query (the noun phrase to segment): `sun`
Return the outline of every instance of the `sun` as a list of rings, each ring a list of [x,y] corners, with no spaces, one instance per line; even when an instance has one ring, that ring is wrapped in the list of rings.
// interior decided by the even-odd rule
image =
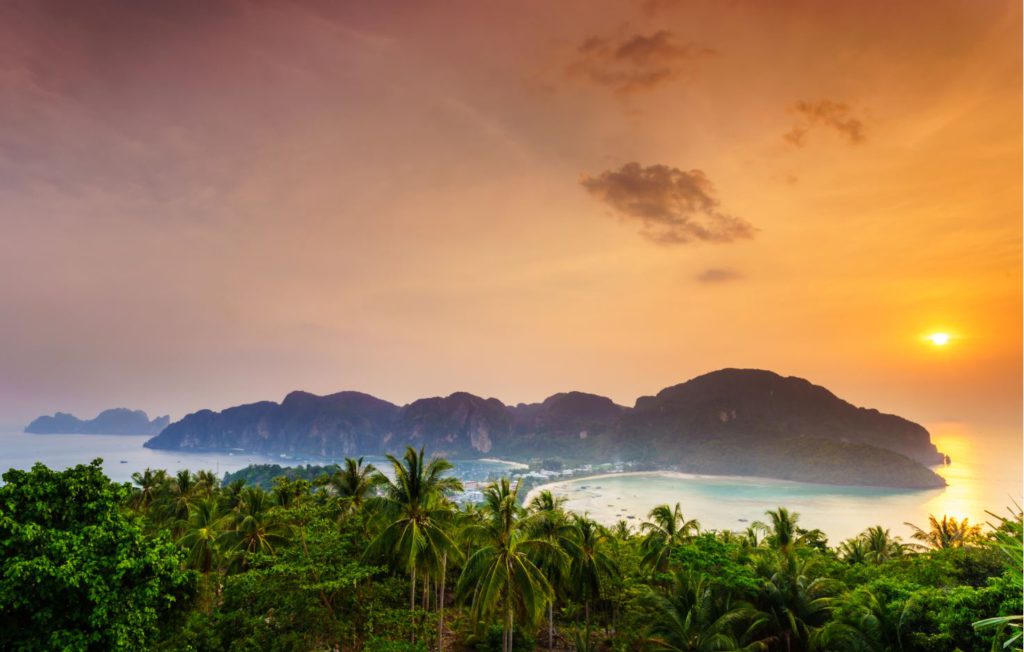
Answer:
[[[951,339],[949,333],[939,332],[926,335],[926,339],[930,341],[933,345],[938,346],[944,346],[948,344]]]

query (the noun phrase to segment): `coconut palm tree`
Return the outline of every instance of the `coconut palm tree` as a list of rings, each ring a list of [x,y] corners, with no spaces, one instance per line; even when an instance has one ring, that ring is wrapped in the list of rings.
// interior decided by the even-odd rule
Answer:
[[[780,506],[777,510],[770,510],[765,513],[770,518],[768,523],[757,522],[752,525],[767,532],[766,542],[787,555],[798,542],[799,538],[799,531],[797,525],[799,514]]]
[[[357,511],[362,508],[364,501],[370,496],[381,483],[381,476],[373,464],[364,464],[364,457],[359,457],[358,459],[346,458],[344,466],[328,477],[326,485],[333,494],[344,501],[345,505],[352,511]]]
[[[828,622],[832,612],[832,601],[842,588],[838,581],[825,577],[816,576],[814,559],[802,559],[780,549],[777,568],[763,585],[759,602],[767,615],[766,624],[781,642],[784,650],[806,650],[816,631]]]
[[[548,490],[544,490],[532,499],[528,507],[528,527],[532,536],[547,541],[565,554],[544,556],[533,561],[542,569],[552,586],[552,596],[548,604],[548,647],[553,648],[553,617],[554,605],[560,590],[566,583],[568,576],[567,553],[577,550],[572,540],[574,529],[563,507],[566,501],[565,497],[556,497]]]
[[[562,552],[549,541],[532,536],[527,522],[522,518],[523,510],[518,504],[518,483],[512,487],[506,477],[486,487],[483,493],[485,518],[482,523],[467,526],[464,535],[479,546],[466,562],[457,584],[456,594],[460,599],[469,601],[474,624],[493,616],[501,617],[503,631],[503,652],[512,652],[514,629],[517,621],[530,626],[535,624],[545,605],[553,599],[551,584],[533,559],[556,557]]]
[[[651,567],[653,573],[666,571],[669,554],[673,548],[687,540],[699,532],[700,524],[696,519],[686,520],[681,512],[680,504],[676,503],[673,508],[666,504],[656,506],[649,512],[648,519],[641,526],[641,532],[647,533],[641,544],[641,549],[643,553],[642,564]]]
[[[277,506],[288,508],[296,505],[302,502],[310,496],[312,484],[308,480],[302,479],[292,479],[285,476],[279,476],[273,480],[273,488],[271,494],[274,502]]]
[[[247,485],[243,479],[236,479],[224,487],[220,494],[225,509],[229,510],[233,510],[237,507],[241,500],[243,491]]]
[[[225,516],[216,497],[211,496],[194,502],[190,506],[190,512],[182,535],[179,539],[179,543],[189,550],[188,561],[189,566],[207,575],[215,566],[219,555],[218,541],[222,534],[225,523]]]
[[[844,561],[850,564],[861,564],[867,562],[869,558],[869,549],[864,537],[862,535],[843,541],[840,545],[837,552],[840,558]]]
[[[569,551],[571,583],[579,600],[584,604],[586,629],[589,633],[590,621],[590,608],[591,600],[601,599],[603,587],[607,580],[618,577],[618,569],[606,549],[611,537],[607,530],[585,515],[581,516],[574,514],[572,520],[574,531],[572,541],[574,548]]]
[[[629,540],[633,535],[633,531],[628,521],[620,518],[612,527],[610,531],[614,538],[619,541],[622,542]]]
[[[910,544],[917,549],[942,549],[963,547],[979,540],[981,533],[981,525],[970,525],[966,517],[959,521],[954,517],[943,515],[941,522],[932,514],[929,518],[929,529],[925,530],[909,522],[904,523],[913,530],[911,537],[923,544]]]
[[[131,499],[131,504],[133,508],[146,512],[150,506],[158,497],[158,493],[168,480],[167,473],[163,470],[154,471],[148,467],[142,472],[136,472],[132,474],[132,480],[136,486]]]
[[[189,470],[183,469],[174,476],[168,479],[159,490],[159,497],[155,502],[157,515],[164,524],[169,525],[174,538],[179,537],[189,516],[190,507],[197,497],[197,491],[195,477]]]
[[[432,560],[440,560],[457,549],[449,533],[454,519],[446,497],[462,489],[461,481],[444,474],[454,466],[447,460],[439,457],[427,462],[422,447],[418,452],[409,446],[401,461],[391,455],[386,456],[394,470],[394,480],[388,478],[378,471],[376,477],[383,490],[383,495],[370,498],[366,504],[384,524],[380,532],[369,544],[364,555],[369,558],[386,558],[410,574],[410,611],[415,612],[417,572]]]
[[[710,581],[705,575],[687,571],[678,571],[667,594],[663,594],[650,587],[643,599],[654,616],[647,625],[645,645],[650,650],[681,652],[713,652],[739,650],[767,650],[767,644],[758,641],[742,646],[737,636],[747,639],[764,623],[765,616],[746,603],[734,603],[716,598]]]
[[[987,544],[1004,555],[1009,571],[1005,575],[1013,585],[1019,596],[1024,590],[1024,516],[1019,505],[1015,501],[1012,507],[1008,508],[1010,518],[990,512],[986,512],[995,519],[996,523],[988,522],[993,532]],[[1003,637],[1002,632],[1008,629],[1002,648],[1020,650],[1024,649],[1024,616],[1018,613],[1013,615],[991,617],[973,623],[974,628],[981,630],[992,628],[997,628],[997,635],[993,645],[993,650],[997,640]]]
[[[875,564],[880,564],[893,559],[898,559],[905,554],[904,545],[898,537],[893,537],[888,529],[878,526],[873,526],[864,531],[860,536],[865,543],[868,559]]]
[[[214,472],[207,470],[201,470],[195,474],[195,494],[203,496],[209,496],[219,487],[220,482],[217,476]]]
[[[245,554],[260,553],[273,555],[277,547],[290,543],[293,533],[291,527],[278,518],[277,513],[273,510],[270,495],[258,487],[246,487],[242,492],[238,506],[230,516],[230,528],[221,535],[220,543],[225,551],[231,551],[235,553],[231,566],[236,569],[243,568],[247,565]]]

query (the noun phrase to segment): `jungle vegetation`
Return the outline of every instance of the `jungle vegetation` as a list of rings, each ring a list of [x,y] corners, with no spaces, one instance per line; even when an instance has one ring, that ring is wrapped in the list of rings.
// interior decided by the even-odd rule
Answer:
[[[388,475],[361,460],[349,460],[312,480],[279,475],[269,490],[237,479],[224,485],[211,473],[144,471],[123,485],[104,477],[99,461],[58,472],[37,464],[31,471],[7,471],[0,495],[0,650],[365,650],[373,652],[421,650],[688,650],[970,652],[1020,648],[1022,520],[1017,504],[980,525],[937,515],[905,541],[883,528],[867,524],[861,536],[832,545],[820,531],[805,528],[798,514],[779,506],[742,531],[707,531],[678,504],[655,507],[638,529],[623,521],[609,528],[565,509],[563,500],[543,490],[524,505],[517,484],[503,478],[485,487],[482,503],[458,505],[453,499],[462,489],[448,461],[409,448],[401,458],[388,456]]]

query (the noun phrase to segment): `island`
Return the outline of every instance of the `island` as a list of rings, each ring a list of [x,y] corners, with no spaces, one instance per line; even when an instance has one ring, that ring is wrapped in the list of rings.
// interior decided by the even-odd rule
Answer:
[[[102,411],[98,416],[90,420],[84,420],[63,412],[57,412],[52,416],[40,416],[25,427],[24,432],[38,434],[106,434],[129,435],[157,435],[170,423],[170,416],[162,416],[150,420],[146,412],[139,410],[132,410],[124,408],[115,408]]]
[[[556,394],[539,403],[512,405],[460,391],[445,397],[425,398],[400,406],[361,392],[349,391],[323,396],[298,391],[288,394],[282,402],[262,401],[219,411],[201,410],[169,425],[144,445],[154,449],[219,451],[240,450],[263,453],[316,456],[326,459],[399,452],[409,445],[455,459],[494,457],[525,462],[556,458],[575,463],[626,462],[646,468],[710,474],[757,476],[818,483],[932,489],[946,484],[930,467],[944,462],[925,428],[902,417],[856,406],[803,379],[755,369],[721,369],[640,398],[630,407],[617,404],[607,397],[575,391]]]

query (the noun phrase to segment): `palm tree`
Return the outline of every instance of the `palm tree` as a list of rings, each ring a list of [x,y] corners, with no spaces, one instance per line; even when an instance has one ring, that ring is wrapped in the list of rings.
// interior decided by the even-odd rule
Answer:
[[[611,527],[611,532],[615,539],[621,542],[629,540],[633,534],[632,526],[625,519],[620,519]]]
[[[159,490],[164,486],[168,479],[165,470],[154,471],[148,467],[142,472],[136,472],[132,474],[132,479],[137,488],[133,493],[131,503],[133,508],[142,510],[143,512],[148,511],[150,506],[158,496]]]
[[[844,561],[850,564],[862,564],[869,560],[869,549],[864,537],[861,535],[842,542],[837,551],[840,558]]]
[[[866,545],[868,557],[874,564],[880,564],[890,560],[899,558],[904,555],[904,545],[899,538],[891,536],[890,531],[882,526],[874,526],[869,528],[861,535]]]
[[[344,467],[332,474],[328,481],[328,485],[338,497],[348,498],[355,509],[360,509],[364,501],[380,483],[381,476],[373,464],[364,464],[364,457],[359,457],[358,459],[346,458]]]
[[[990,512],[986,512],[996,520],[998,524],[988,522],[993,531],[987,545],[1003,553],[1008,567],[1006,575],[1019,596],[1024,590],[1024,516],[1019,505],[1015,501],[1013,507],[1008,509],[1010,518]],[[1023,650],[1021,643],[1024,638],[1024,616],[1018,613],[1013,615],[991,617],[973,623],[973,627],[979,630],[997,627],[997,636],[993,643],[993,650],[1005,627],[1010,629],[1002,646],[1003,650],[1014,646],[1016,650]]]
[[[269,495],[258,487],[246,487],[242,492],[239,504],[231,518],[231,528],[220,536],[225,549],[236,552],[232,565],[237,568],[244,568],[247,563],[245,554],[260,553],[274,555],[277,546],[286,544],[291,540],[292,530],[290,526],[279,519],[272,507]]]
[[[929,518],[929,527],[927,531],[909,522],[904,523],[912,529],[912,538],[924,544],[911,544],[918,549],[942,549],[963,547],[977,541],[981,534],[980,525],[970,525],[967,518],[963,518],[961,521],[944,515],[940,521],[932,514]]]
[[[618,576],[618,570],[612,558],[607,554],[605,547],[611,535],[602,527],[588,517],[573,514],[574,536],[571,542],[575,545],[569,552],[571,562],[570,571],[571,583],[584,605],[586,630],[589,636],[590,622],[590,600],[600,599],[605,581]]]
[[[217,542],[221,535],[225,520],[217,498],[213,496],[191,503],[189,516],[182,535],[178,542],[189,550],[188,565],[206,575],[214,566],[219,552]]]
[[[436,458],[427,462],[422,447],[418,452],[409,446],[401,461],[391,455],[386,456],[394,470],[394,481],[377,471],[377,481],[383,487],[383,495],[372,498],[366,502],[384,522],[383,530],[368,544],[365,557],[386,557],[410,573],[410,611],[415,612],[417,571],[430,561],[446,559],[445,553],[457,550],[448,532],[453,519],[452,512],[446,500],[447,496],[462,489],[461,481],[444,474],[454,466],[444,458]]]
[[[234,510],[241,501],[243,491],[247,485],[243,479],[236,479],[224,487],[220,495],[225,508],[229,510]]]
[[[676,503],[673,509],[666,504],[655,506],[648,515],[649,520],[644,522],[641,526],[641,532],[648,532],[641,545],[641,549],[644,553],[641,563],[651,567],[653,572],[660,572],[666,570],[669,554],[674,547],[684,542],[699,531],[700,525],[697,520],[686,520],[681,512],[680,504]]]
[[[815,562],[811,559],[803,559],[780,550],[778,569],[764,583],[761,597],[768,619],[769,626],[782,641],[786,650],[805,650],[817,630],[828,622],[832,612],[832,599],[840,592],[841,586],[837,581],[826,577],[814,576]]]
[[[528,523],[521,518],[523,511],[518,504],[518,482],[513,488],[506,477],[488,486],[483,492],[485,517],[482,523],[468,526],[463,534],[479,546],[466,562],[456,588],[456,594],[461,599],[470,601],[472,618],[474,623],[493,616],[501,616],[503,631],[503,652],[511,652],[515,625],[518,620],[531,626],[536,622],[545,604],[553,599],[551,584],[532,559],[558,556],[562,552],[549,541],[531,536]]]
[[[183,527],[189,516],[190,507],[196,498],[196,484],[195,477],[188,469],[183,469],[165,483],[160,492],[159,506],[158,513],[165,524],[170,524],[173,538],[177,538],[181,534]]]
[[[195,474],[196,493],[208,496],[221,484],[215,473],[208,470],[201,470]]]
[[[768,647],[762,641],[743,646],[737,639],[737,632],[742,632],[744,640],[764,622],[765,616],[746,603],[733,604],[716,599],[711,582],[705,575],[687,571],[680,571],[675,574],[669,593],[665,596],[651,587],[643,598],[654,614],[647,626],[646,647],[651,650],[679,652],[713,652],[739,650],[764,650]]]
[[[800,515],[781,506],[776,510],[770,510],[766,512],[770,522],[768,524],[757,522],[753,525],[769,532],[766,541],[787,555],[798,542],[799,534],[797,523]]]
[[[575,550],[572,540],[574,529],[563,508],[567,498],[556,497],[548,490],[543,490],[531,500],[528,509],[529,529],[533,537],[545,540],[564,553]],[[568,577],[567,559],[566,554],[553,556],[548,554],[533,561],[542,569],[552,586],[552,595],[548,605],[548,647],[553,648],[553,618],[554,604],[558,596],[559,589],[565,584]]]
[[[302,479],[292,479],[285,476],[279,476],[273,480],[272,498],[275,504],[285,508],[291,507],[303,501],[310,496],[311,484],[308,480]]]

